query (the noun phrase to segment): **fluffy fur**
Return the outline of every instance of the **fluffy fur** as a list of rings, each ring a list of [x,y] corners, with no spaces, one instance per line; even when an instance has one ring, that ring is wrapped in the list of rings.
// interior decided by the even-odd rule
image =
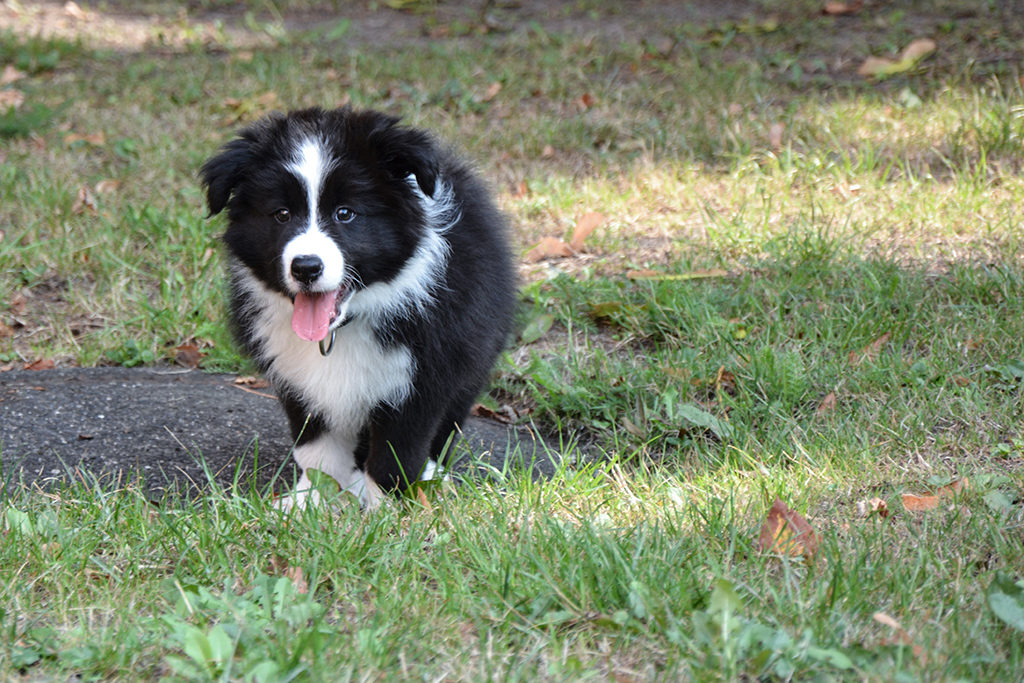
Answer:
[[[303,473],[290,502],[305,502],[310,485],[307,468],[321,470],[358,495],[366,507],[378,505],[384,491],[398,490],[428,471],[486,383],[494,361],[507,339],[514,303],[514,275],[505,235],[506,223],[471,170],[422,131],[397,125],[397,119],[372,111],[310,109],[271,116],[247,128],[201,168],[211,216],[227,209],[228,227],[223,237],[228,256],[232,320],[237,338],[274,385],[286,413],[295,443],[294,456]],[[324,357],[319,347],[333,335],[335,347]]]

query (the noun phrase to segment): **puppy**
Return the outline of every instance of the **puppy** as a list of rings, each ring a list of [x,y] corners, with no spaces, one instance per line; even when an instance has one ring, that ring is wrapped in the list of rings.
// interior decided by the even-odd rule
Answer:
[[[303,473],[293,494],[281,502],[287,508],[316,496],[307,473],[310,467],[325,473],[358,496],[365,509],[378,506],[385,491],[399,491],[434,468],[457,425],[466,418],[509,334],[516,297],[514,270],[506,238],[506,222],[471,169],[422,130],[400,126],[396,118],[377,112],[315,108],[270,116],[246,128],[203,165],[200,173],[211,217],[227,209],[226,247],[230,289],[230,314],[237,339],[275,388],[291,426],[295,460]]]

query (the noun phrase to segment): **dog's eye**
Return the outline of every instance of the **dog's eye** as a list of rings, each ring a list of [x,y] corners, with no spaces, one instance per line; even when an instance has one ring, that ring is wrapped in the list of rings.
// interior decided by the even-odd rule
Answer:
[[[291,216],[289,210],[285,208],[282,208],[277,210],[272,214],[275,220],[279,223],[286,223],[290,221]]]
[[[340,206],[335,209],[333,218],[336,223],[346,223],[350,222],[354,219],[356,214],[351,208],[344,206]]]

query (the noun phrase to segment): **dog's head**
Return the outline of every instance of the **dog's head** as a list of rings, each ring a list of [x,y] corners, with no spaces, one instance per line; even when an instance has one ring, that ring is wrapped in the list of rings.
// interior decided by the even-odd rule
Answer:
[[[224,239],[231,256],[268,287],[294,300],[293,329],[303,339],[319,340],[343,320],[350,301],[357,292],[395,279],[416,256],[425,237],[436,240],[436,198],[451,188],[440,188],[438,153],[431,137],[418,130],[399,126],[397,119],[374,111],[356,112],[347,108],[329,111],[316,108],[270,116],[247,128],[204,164],[200,172],[211,216],[227,209],[229,223]]]

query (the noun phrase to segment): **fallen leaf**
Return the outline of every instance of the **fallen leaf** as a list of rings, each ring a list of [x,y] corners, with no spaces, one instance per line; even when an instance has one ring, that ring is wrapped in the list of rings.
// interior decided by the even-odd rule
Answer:
[[[524,260],[528,263],[535,263],[545,259],[566,257],[573,254],[572,248],[564,241],[556,237],[546,236],[524,256]]]
[[[416,500],[425,508],[428,513],[433,513],[433,507],[429,501],[427,497],[423,487],[421,485],[420,487],[416,487],[415,492]]]
[[[570,248],[577,252],[582,250],[586,239],[605,219],[604,215],[598,212],[588,212],[582,216],[578,220],[571,239],[569,243]]]
[[[12,65],[6,65],[0,75],[0,86],[8,85],[14,82],[25,78],[27,74]]]
[[[70,147],[76,143],[82,142],[97,147],[104,146],[106,143],[105,133],[101,132],[88,134],[69,133],[64,136],[63,141],[65,145]]]
[[[872,499],[857,501],[856,505],[857,517],[866,517],[877,513],[880,517],[884,519],[888,517],[890,513],[885,501],[877,497],[873,497]]]
[[[837,406],[837,398],[834,391],[828,393],[819,404],[814,413],[819,416],[833,412]]]
[[[96,183],[93,190],[98,194],[109,194],[114,192],[121,186],[121,181],[110,179],[105,179]]]
[[[89,188],[83,186],[79,188],[77,196],[71,207],[72,213],[79,214],[87,212],[93,214],[97,212],[97,205],[95,197]]]
[[[529,195],[530,191],[528,184],[526,180],[521,180],[516,186],[513,192],[513,197],[519,199],[523,198]]]
[[[54,369],[56,363],[51,359],[46,359],[40,358],[25,364],[23,369],[33,371]]]
[[[893,629],[895,632],[893,638],[883,639],[882,645],[895,645],[910,646],[914,655],[922,666],[925,666],[927,662],[927,657],[923,648],[914,642],[909,632],[905,630],[898,621],[889,615],[883,612],[877,612],[873,614],[873,619],[877,622]]]
[[[849,364],[857,366],[867,361],[873,361],[877,359],[882,349],[888,342],[891,337],[891,332],[886,332],[859,351],[851,351],[849,355]]]
[[[13,89],[8,89],[0,90],[0,109],[17,109],[21,107],[25,100],[25,95],[21,90]]]
[[[583,110],[589,109],[595,105],[597,100],[592,94],[588,92],[583,94],[577,101],[577,102]]]
[[[512,424],[518,420],[518,413],[512,406],[505,404],[501,405],[497,410],[491,408],[480,403],[475,403],[471,410],[471,415],[482,418],[489,419],[506,424]]]
[[[925,38],[912,41],[903,51],[900,56],[900,62],[908,61],[917,62],[933,52],[937,49],[937,44],[933,40]]]
[[[827,15],[840,16],[856,14],[863,8],[863,0],[853,0],[850,2],[830,1],[825,3],[822,12]]]
[[[308,594],[309,590],[308,583],[304,576],[304,573],[301,567],[289,566],[284,570],[284,576],[290,580],[297,593],[302,594]]]
[[[783,138],[783,134],[786,126],[781,122],[774,122],[770,125],[768,136],[769,144],[773,151],[777,153],[782,150]]]
[[[921,60],[936,50],[937,46],[935,42],[929,39],[918,39],[910,43],[903,51],[897,61],[872,56],[867,58],[858,69],[857,73],[862,76],[876,78],[883,78],[908,71],[915,67]]]
[[[494,82],[490,84],[482,97],[480,97],[479,101],[484,103],[489,102],[495,98],[500,92],[502,88],[502,84],[499,82]]]
[[[64,14],[70,18],[82,21],[88,19],[88,14],[75,2],[70,0],[64,4],[63,9]]]
[[[905,509],[914,512],[928,511],[936,508],[946,499],[952,498],[964,491],[968,488],[968,478],[963,478],[937,490],[934,494],[928,495],[918,495],[906,493],[902,494],[902,502]]]
[[[555,149],[550,145],[545,145],[542,150],[541,154],[542,158],[551,158],[555,156]]]
[[[175,361],[182,366],[193,369],[198,368],[203,355],[198,346],[192,343],[185,343],[175,348]]]
[[[788,508],[780,499],[776,499],[768,513],[767,518],[759,534],[758,547],[760,551],[792,556],[803,556],[809,560],[813,559],[821,540],[805,518],[798,513]]]
[[[263,378],[259,378],[254,376],[239,376],[232,381],[236,385],[246,386],[258,389],[261,388],[265,388],[269,387],[269,381]]]

